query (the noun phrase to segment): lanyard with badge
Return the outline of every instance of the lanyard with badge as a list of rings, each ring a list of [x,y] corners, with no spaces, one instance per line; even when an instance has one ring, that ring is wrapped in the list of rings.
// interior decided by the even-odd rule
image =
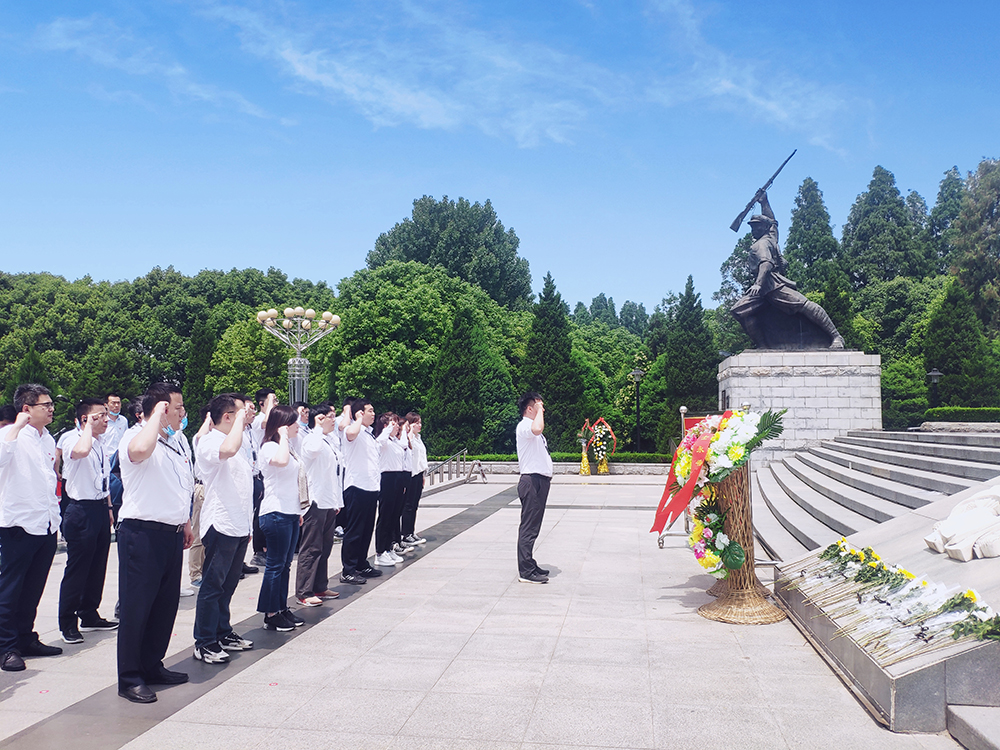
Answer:
[[[170,460],[172,466],[177,474],[182,486],[189,491],[193,491],[194,482],[189,459],[184,451],[176,447],[162,437],[158,437],[157,441],[168,449],[182,460],[184,464],[184,471],[178,471],[176,460]]]

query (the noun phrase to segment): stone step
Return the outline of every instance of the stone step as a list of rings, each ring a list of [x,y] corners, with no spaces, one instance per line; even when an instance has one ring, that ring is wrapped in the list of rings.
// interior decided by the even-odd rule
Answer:
[[[915,453],[905,452],[912,443],[899,443],[894,445],[887,441],[882,441],[844,436],[835,438],[834,443],[851,446],[850,452],[856,456],[889,463],[923,471],[934,472],[976,481],[984,481],[1000,474],[1000,467],[971,461],[930,456]]]
[[[809,550],[825,547],[837,540],[841,535],[815,518],[791,499],[778,482],[773,472],[765,469],[757,472],[757,478],[763,500],[779,523],[804,547]]]
[[[825,494],[818,491],[800,477],[793,467],[805,467],[793,457],[782,462],[771,464],[769,468],[786,495],[812,516],[840,535],[846,536],[875,526],[879,522],[866,517],[843,505],[836,502]]]
[[[902,491],[915,497],[936,500],[942,496],[956,493],[974,485],[976,481],[908,467],[903,467],[890,462],[894,456],[892,451],[886,451],[883,456],[884,460],[861,457],[855,451],[856,446],[834,442],[826,442],[821,445],[810,448],[809,452],[826,460],[856,471],[909,487]],[[867,449],[868,455],[875,455],[875,449]],[[891,500],[891,496],[879,495]]]
[[[873,433],[864,437],[848,436],[836,437],[835,441],[846,442],[873,448],[878,448],[943,459],[984,464],[1000,465],[1000,448],[963,445],[939,442],[886,439]]]
[[[947,709],[947,725],[949,733],[953,736],[956,741],[969,750],[1000,750],[1000,708],[996,707],[972,706],[961,706],[949,705]]]
[[[752,475],[751,492],[753,526],[757,543],[761,546],[761,552],[773,559],[787,561],[795,559],[810,551],[781,524],[764,501],[757,479],[758,471]],[[762,557],[762,553],[757,553],[755,557]]]
[[[908,442],[933,443],[955,445],[994,448],[1000,448],[1000,433],[925,432],[911,431],[890,431],[850,430],[847,435],[853,437],[876,437],[881,439]]]
[[[861,458],[851,453],[842,453],[838,450],[827,450],[825,446],[818,446],[795,456],[817,471],[826,474],[836,481],[848,487],[882,499],[905,509],[916,509],[961,489],[966,489],[966,485],[959,485],[948,492],[936,492],[883,477],[876,473],[879,467],[873,463],[866,467],[863,462],[870,460]],[[899,509],[892,510],[892,517],[899,514]],[[888,511],[887,506],[882,506],[882,510]],[[889,520],[883,516],[880,520]]]

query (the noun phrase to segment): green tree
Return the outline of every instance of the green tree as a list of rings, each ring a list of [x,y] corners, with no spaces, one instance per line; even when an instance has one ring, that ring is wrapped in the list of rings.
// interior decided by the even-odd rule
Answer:
[[[434,367],[431,387],[427,397],[426,414],[429,432],[433,432],[436,450],[443,455],[450,455],[466,447],[475,454],[483,451],[480,440],[483,429],[484,412],[475,350],[486,348],[485,337],[475,318],[473,309],[463,305],[456,310],[451,329],[441,344],[440,354]]]
[[[619,324],[614,302],[613,298],[607,298],[604,293],[599,293],[592,301],[589,310],[592,321],[599,321],[611,326],[616,326]]]
[[[214,394],[207,387],[206,381],[211,370],[212,358],[215,350],[216,342],[208,321],[204,319],[198,319],[194,324],[188,344],[189,353],[185,369],[185,378],[183,383],[184,401],[190,411],[198,409],[208,403]]]
[[[928,407],[928,393],[923,358],[914,356],[904,356],[884,366],[881,378],[883,429],[901,430],[919,425],[924,419],[924,415]]]
[[[15,390],[19,385],[28,384],[36,384],[43,385],[55,394],[57,393],[56,387],[49,377],[43,364],[42,360],[33,343],[29,343],[26,354],[20,362],[9,381],[4,393],[5,403],[12,403]]]
[[[829,316],[845,341],[846,349],[860,349],[864,346],[854,327],[854,314],[849,284],[843,274],[838,271],[829,274],[828,279],[824,288],[822,306]]]
[[[710,324],[716,350],[736,353],[753,347],[753,343],[730,312],[731,308],[743,295],[753,282],[749,266],[749,255],[753,240],[752,234],[748,232],[738,240],[732,252],[720,267],[722,282],[718,291],[713,293],[712,298],[718,305],[712,313]]]
[[[265,331],[255,319],[249,317],[231,324],[222,336],[213,354],[204,387],[209,393],[240,392],[250,395],[262,387],[274,388],[280,402],[287,402],[288,395],[287,380],[287,360],[290,354],[283,344]]]
[[[787,262],[787,274],[803,292],[818,290],[822,288],[836,263],[839,250],[839,245],[833,234],[828,211],[823,200],[823,195],[816,182],[811,178],[806,178],[798,190],[785,243],[784,255]],[[744,253],[744,268],[746,262]]]
[[[937,368],[943,374],[939,387],[940,405],[973,407],[994,406],[997,400],[997,382],[990,349],[984,336],[970,297],[959,283],[952,281],[947,287],[944,296],[932,311],[924,344],[924,365],[927,371]]]
[[[561,296],[557,291],[551,273],[544,278],[543,289],[535,308],[520,379],[524,389],[540,392],[546,404],[546,432],[551,450],[575,450],[575,434],[583,421],[580,405],[584,392],[584,385],[580,374],[573,362],[570,326]]]
[[[884,365],[905,356],[922,356],[924,339],[931,310],[944,292],[945,283],[949,277],[937,276],[920,280],[902,277],[887,281],[875,282],[854,293],[853,302],[855,313],[853,321],[856,332],[862,340],[861,348],[868,352],[880,354]]]
[[[969,174],[966,185],[967,191],[959,214],[952,226],[954,230],[953,245],[957,258],[957,276],[971,297],[978,318],[993,336],[1000,330],[1000,160],[985,159],[978,165],[977,172]]]
[[[528,261],[517,255],[519,241],[513,229],[505,230],[489,201],[473,204],[463,198],[451,202],[445,195],[440,202],[427,195],[414,201],[412,216],[395,225],[390,231],[379,236],[372,251],[367,256],[368,269],[376,269],[392,261],[415,261],[432,266],[442,266],[450,274],[481,287],[499,304],[517,310],[528,310],[532,300],[530,271]]]
[[[852,207],[845,225],[841,242],[841,268],[848,276],[855,290],[873,282],[904,276],[921,278],[931,272],[932,266],[925,247],[918,239],[910,218],[910,213],[896,186],[893,174],[877,165],[867,191],[859,195]]]
[[[936,202],[929,216],[928,227],[929,241],[932,245],[936,256],[936,272],[942,273],[948,270],[958,259],[955,252],[954,241],[957,230],[953,225],[961,210],[966,194],[965,183],[956,166],[948,170],[940,183]]]
[[[587,307],[582,301],[576,303],[572,317],[573,321],[579,325],[588,325],[592,320],[589,309]]]
[[[629,300],[622,305],[619,315],[619,321],[620,325],[633,334],[637,336],[641,337],[647,328],[649,317],[643,304],[634,302]]]

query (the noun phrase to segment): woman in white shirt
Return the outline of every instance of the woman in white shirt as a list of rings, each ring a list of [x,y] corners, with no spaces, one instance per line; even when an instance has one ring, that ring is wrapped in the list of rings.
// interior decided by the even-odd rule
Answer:
[[[266,422],[262,444],[258,456],[264,484],[264,495],[260,505],[259,522],[266,544],[266,561],[257,610],[265,614],[264,623],[267,629],[288,632],[305,622],[291,613],[287,606],[291,562],[295,551],[302,511],[299,495],[299,462],[290,449],[290,443],[298,434],[297,413],[292,408],[284,405],[276,405],[271,409]]]

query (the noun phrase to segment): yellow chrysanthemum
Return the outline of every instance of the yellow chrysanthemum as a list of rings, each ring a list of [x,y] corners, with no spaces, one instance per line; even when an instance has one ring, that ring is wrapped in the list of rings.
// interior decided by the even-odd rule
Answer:
[[[964,593],[965,598],[969,599],[974,603],[978,601],[978,597],[975,591],[970,589]]]
[[[900,567],[899,573],[905,577],[906,579],[911,580],[915,579],[915,575],[907,570]]]
[[[713,569],[718,566],[721,560],[718,555],[710,551],[706,551],[705,555],[697,561],[707,570]]]
[[[735,444],[730,446],[727,452],[728,457],[734,462],[742,460],[745,455],[745,447],[741,445]]]

